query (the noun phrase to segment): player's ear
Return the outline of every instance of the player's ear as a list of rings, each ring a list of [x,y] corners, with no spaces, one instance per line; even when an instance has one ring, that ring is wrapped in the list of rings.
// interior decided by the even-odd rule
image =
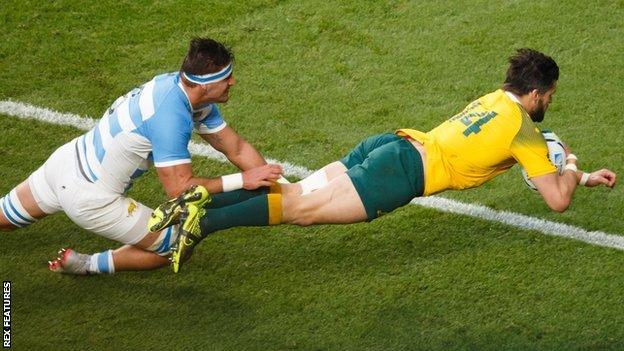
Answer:
[[[538,90],[539,89],[534,89],[529,92],[529,96],[532,101],[536,101],[539,100],[540,94]]]
[[[203,92],[204,95],[207,95],[210,91],[210,84],[204,84],[202,85],[201,85]]]

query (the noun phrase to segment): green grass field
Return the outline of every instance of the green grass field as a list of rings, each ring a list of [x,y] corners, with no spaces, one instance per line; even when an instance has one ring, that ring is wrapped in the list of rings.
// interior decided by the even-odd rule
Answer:
[[[343,226],[253,228],[233,229],[213,235],[201,245],[185,271],[175,276],[168,270],[89,277],[60,276],[48,271],[46,262],[67,244],[81,251],[95,252],[118,245],[80,229],[60,213],[19,231],[0,234],[0,278],[13,282],[13,348],[17,350],[162,350],[431,350],[624,349],[624,252],[499,224],[410,205],[371,223]],[[588,170],[606,167],[622,174],[624,161],[622,82],[624,78],[623,1],[464,1],[446,2],[376,1],[172,1],[4,1],[0,7],[0,97],[97,119],[116,97],[160,73],[178,69],[191,36],[209,36],[225,42],[234,49],[236,86],[232,88],[230,102],[222,108],[227,121],[267,156],[313,169],[339,158],[365,136],[402,127],[429,130],[479,96],[500,87],[509,57],[517,47],[534,47],[554,57],[562,70],[558,89],[543,126],[557,132],[580,158],[581,168]],[[624,236],[624,192],[621,188],[578,189],[574,203],[565,214],[551,213],[538,195],[524,187],[517,168],[476,190],[443,193],[445,197]],[[76,129],[0,115],[0,197],[29,175],[58,147],[83,132]],[[130,191],[133,197],[153,207],[166,197],[152,170]],[[193,162],[197,175],[214,176],[233,172],[233,166],[198,157]]]

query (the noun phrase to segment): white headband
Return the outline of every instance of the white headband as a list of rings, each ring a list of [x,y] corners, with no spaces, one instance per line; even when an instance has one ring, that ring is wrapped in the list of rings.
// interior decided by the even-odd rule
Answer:
[[[184,72],[182,73],[186,79],[192,82],[200,85],[218,82],[228,78],[232,71],[232,63],[229,63],[226,67],[221,70],[217,72],[203,75],[195,75]]]

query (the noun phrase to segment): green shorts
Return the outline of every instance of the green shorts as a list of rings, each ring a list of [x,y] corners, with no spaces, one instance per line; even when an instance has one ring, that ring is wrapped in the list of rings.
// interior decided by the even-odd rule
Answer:
[[[387,134],[374,135],[364,140],[340,161],[348,168],[347,173],[355,187],[364,205],[369,220],[373,220],[381,215],[392,211],[407,204],[415,197],[422,196],[424,189],[424,176],[422,159],[417,149],[407,140],[394,134]]]

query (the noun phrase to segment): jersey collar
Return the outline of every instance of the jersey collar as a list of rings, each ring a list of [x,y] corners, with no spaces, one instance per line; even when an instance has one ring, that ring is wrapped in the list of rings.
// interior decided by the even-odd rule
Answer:
[[[519,99],[517,95],[513,93],[508,91],[504,91],[507,97],[508,97],[519,106],[521,110],[528,114],[528,112],[524,106],[522,104]]]
[[[212,105],[212,103],[208,103],[203,105],[201,105],[196,108],[193,107],[183,86],[183,85],[178,72],[177,83],[177,84],[180,89],[183,93],[186,98],[187,106],[189,111],[193,113],[200,112]]]
[[[513,101],[519,104],[521,104],[520,100],[519,99],[516,95],[509,91],[504,91],[507,96]]]
[[[181,81],[179,73],[176,74],[177,85],[184,95],[186,99],[188,111],[193,112],[193,108],[191,103]]]

